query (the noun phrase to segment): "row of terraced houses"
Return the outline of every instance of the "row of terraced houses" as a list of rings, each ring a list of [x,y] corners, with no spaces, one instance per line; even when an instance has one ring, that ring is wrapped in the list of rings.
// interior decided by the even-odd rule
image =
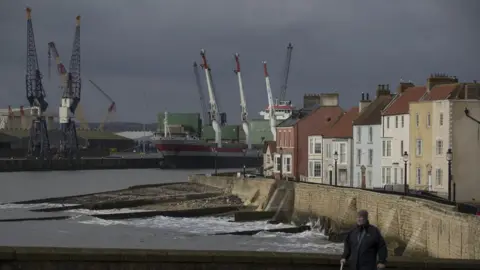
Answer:
[[[429,77],[425,85],[418,86],[410,82],[400,82],[396,89],[390,89],[389,85],[378,85],[375,93],[361,93],[358,106],[345,110],[339,106],[339,95],[334,93],[320,94],[312,94],[320,101],[315,104],[295,111],[290,118],[278,124],[276,142],[266,142],[264,158],[264,174],[280,178],[320,183],[373,189],[400,186],[404,186],[405,180],[410,190],[422,190],[444,196],[448,193],[448,169],[447,150],[451,150],[451,178],[456,186],[456,200],[466,202],[480,200],[480,85],[476,82],[459,82],[458,78],[442,74],[434,74]],[[306,95],[306,99],[313,95]]]

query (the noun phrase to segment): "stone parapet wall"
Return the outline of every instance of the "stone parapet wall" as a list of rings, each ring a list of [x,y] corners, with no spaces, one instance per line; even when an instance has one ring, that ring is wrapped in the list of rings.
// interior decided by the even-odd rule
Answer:
[[[0,247],[0,269],[45,270],[78,269],[94,269],[98,270],[125,269],[171,270],[178,269],[190,270],[199,269],[235,269],[239,270],[262,269],[279,269],[286,270],[309,269],[328,270],[339,269],[339,256],[311,254],[263,252],[228,251],[146,250],[76,248],[47,248],[25,247]],[[399,270],[415,269],[420,270],[432,269],[436,270],[445,269],[480,269],[480,261],[400,258],[392,258],[387,265],[387,269],[392,268]]]
[[[458,213],[453,206],[438,203],[422,199],[406,197],[398,195],[381,193],[367,190],[306,183],[295,183],[293,200],[294,216],[328,217],[343,227],[348,227],[354,224],[357,210],[364,209],[369,210],[371,222],[377,226],[387,238],[397,240],[399,245],[405,245],[404,256],[429,256],[437,258],[480,259],[480,218],[474,215]],[[228,191],[232,191],[246,198],[260,190],[263,197],[268,198],[265,194],[271,194],[277,184],[274,180],[261,178],[245,179],[240,179],[233,177],[218,177],[192,176],[191,180],[196,182],[219,187],[224,187]]]

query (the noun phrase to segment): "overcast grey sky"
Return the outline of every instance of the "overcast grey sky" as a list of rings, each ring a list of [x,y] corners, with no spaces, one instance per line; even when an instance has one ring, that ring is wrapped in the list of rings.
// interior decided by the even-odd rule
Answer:
[[[26,58],[26,32],[25,5],[31,6],[38,55],[51,110],[56,109],[60,100],[59,79],[53,69],[51,82],[47,78],[47,43],[54,40],[64,63],[69,64],[76,14],[82,15],[81,39],[83,84],[82,104],[90,121],[99,121],[110,104],[88,83],[91,78],[117,101],[117,120],[134,121],[154,121],[156,113],[167,110],[171,112],[200,112],[200,105],[192,69],[192,61],[200,61],[199,50],[205,48],[212,68],[221,106],[226,110],[230,123],[238,123],[240,119],[239,93],[235,75],[233,53],[240,53],[245,88],[250,117],[258,117],[258,111],[267,105],[267,99],[261,61],[268,60],[275,97],[279,91],[287,44],[292,41],[294,47],[287,96],[300,106],[303,94],[338,91],[341,97],[341,104],[345,109],[357,103],[362,91],[374,93],[377,84],[391,84],[394,88],[401,78],[423,85],[429,73],[444,72],[457,76],[462,80],[480,79],[479,68],[480,21],[478,17],[480,0],[410,0],[396,1],[374,0],[160,0],[81,0],[0,0],[0,106],[26,104],[24,74]]]

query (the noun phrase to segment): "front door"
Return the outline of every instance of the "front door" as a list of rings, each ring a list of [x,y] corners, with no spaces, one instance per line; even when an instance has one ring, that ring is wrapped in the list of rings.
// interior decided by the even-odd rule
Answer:
[[[333,183],[333,172],[331,169],[329,172],[329,184]]]

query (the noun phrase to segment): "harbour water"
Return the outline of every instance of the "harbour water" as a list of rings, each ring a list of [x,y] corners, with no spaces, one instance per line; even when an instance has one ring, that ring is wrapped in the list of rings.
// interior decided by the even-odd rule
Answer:
[[[204,250],[244,250],[323,253],[338,254],[342,249],[342,245],[328,242],[322,233],[314,230],[298,234],[262,233],[252,236],[235,236],[231,235],[213,236],[209,234],[217,232],[258,229],[291,226],[287,224],[273,225],[262,222],[231,223],[226,217],[186,218],[178,218],[158,217],[147,219],[112,221],[101,220],[87,215],[93,212],[107,213],[112,211],[73,210],[60,213],[51,213],[31,212],[30,209],[58,206],[41,204],[35,205],[15,205],[8,202],[50,197],[74,195],[125,188],[134,185],[186,181],[189,174],[207,172],[199,171],[153,170],[111,170],[97,171],[0,173],[0,211],[1,219],[63,215],[71,215],[71,219],[51,221],[0,222],[0,246],[49,246],[82,247],[135,248],[187,249]],[[132,211],[127,209],[115,211]]]

